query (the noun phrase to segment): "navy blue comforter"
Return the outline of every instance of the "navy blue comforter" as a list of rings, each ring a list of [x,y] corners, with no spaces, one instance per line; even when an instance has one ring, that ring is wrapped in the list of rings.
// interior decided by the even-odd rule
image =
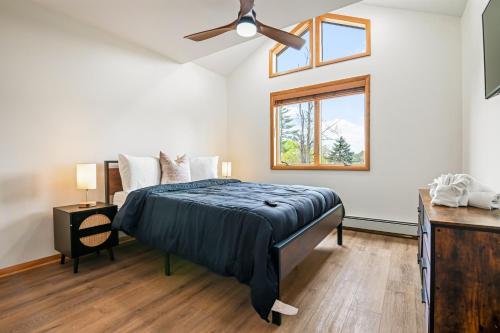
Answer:
[[[134,191],[129,194],[125,203],[116,216],[113,222],[113,227],[135,237],[139,241],[166,252],[178,255],[191,261],[205,266],[218,274],[234,276],[241,282],[250,285],[252,304],[261,317],[266,320],[277,295],[277,276],[272,264],[270,250],[275,243],[285,239],[303,226],[311,222],[341,202],[338,196],[331,190],[325,188],[248,183],[230,179],[212,179],[187,183],[160,185]],[[278,206],[272,207],[266,204],[265,200],[276,202]]]

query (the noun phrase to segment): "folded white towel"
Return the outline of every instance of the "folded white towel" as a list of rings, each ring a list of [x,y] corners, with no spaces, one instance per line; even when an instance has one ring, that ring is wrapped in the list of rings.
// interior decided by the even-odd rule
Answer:
[[[432,205],[442,205],[450,207],[459,207],[460,198],[462,197],[462,190],[457,187],[453,185],[439,185],[433,190],[434,195],[431,200]]]
[[[434,182],[430,185],[431,203],[437,205],[443,205],[451,207],[467,206],[467,200],[468,188],[471,182],[471,176],[460,174],[455,175],[451,174],[442,175],[434,180]]]
[[[479,208],[488,209],[500,208],[500,195],[478,181],[469,175],[465,174],[449,174],[445,175],[442,175],[434,180],[430,187],[431,203],[434,205],[442,205],[451,207],[468,206],[466,205],[474,206]]]

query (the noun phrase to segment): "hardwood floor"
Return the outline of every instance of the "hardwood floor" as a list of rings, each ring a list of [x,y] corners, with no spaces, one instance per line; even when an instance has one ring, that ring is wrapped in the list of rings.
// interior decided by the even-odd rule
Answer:
[[[345,230],[343,247],[337,247],[335,233],[324,240],[316,249],[285,281],[282,293],[284,301],[299,307],[299,315],[292,317],[284,316],[282,326],[278,327],[261,320],[250,305],[248,287],[239,283],[233,278],[218,276],[201,267],[175,257],[173,259],[173,276],[163,276],[163,257],[160,252],[151,250],[133,241],[122,245],[115,250],[116,262],[109,262],[106,255],[81,257],[79,274],[73,275],[71,265],[52,264],[0,279],[0,332],[212,332],[423,332],[423,306],[420,302],[419,275],[416,261],[417,241]]]

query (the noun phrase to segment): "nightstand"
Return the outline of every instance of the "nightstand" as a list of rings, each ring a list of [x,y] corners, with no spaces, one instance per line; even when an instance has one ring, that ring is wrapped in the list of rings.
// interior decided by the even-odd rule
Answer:
[[[111,229],[111,223],[117,211],[117,206],[98,202],[96,206],[88,208],[79,208],[79,205],[73,205],[53,208],[54,228],[54,239],[55,249],[61,253],[61,264],[65,264],[65,258],[68,257],[72,259],[73,263],[73,272],[78,273],[79,256],[94,253],[98,253],[102,249],[108,250],[110,259],[114,261],[113,247],[118,245],[118,232]]]

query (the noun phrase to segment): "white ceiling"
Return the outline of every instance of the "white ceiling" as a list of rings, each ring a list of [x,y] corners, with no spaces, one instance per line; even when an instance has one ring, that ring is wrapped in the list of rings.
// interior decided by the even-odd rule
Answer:
[[[116,36],[155,51],[174,60],[182,63],[194,60],[247,41],[233,31],[207,41],[197,43],[183,38],[183,36],[193,33],[227,24],[236,18],[239,8],[239,0],[57,0],[31,0],[56,11],[62,12],[82,22],[111,33]],[[361,0],[255,0],[256,10],[259,20],[266,24],[280,28],[286,27],[301,21],[342,7],[357,2]]]
[[[220,74],[226,76],[233,72],[237,67],[240,64],[252,53],[258,48],[266,42],[266,37],[260,37],[251,40],[214,53],[199,59],[193,61],[195,63],[212,71]]]
[[[233,31],[207,41],[197,43],[183,38],[188,34],[212,28],[228,23],[234,19],[239,8],[239,0],[31,0],[53,10],[61,12],[79,21],[105,31],[125,40],[154,51],[181,63],[192,61],[206,68],[223,75],[228,75],[250,54],[266,41],[266,37],[257,37],[251,40],[240,37]],[[267,24],[280,28],[289,27],[301,21],[361,1],[359,0],[255,0],[257,14],[260,20]],[[457,16],[462,16],[467,0],[362,0],[364,4]]]
[[[396,8],[400,9],[411,10],[441,14],[455,16],[461,16],[465,8],[467,0],[364,0],[363,3],[373,5]]]

